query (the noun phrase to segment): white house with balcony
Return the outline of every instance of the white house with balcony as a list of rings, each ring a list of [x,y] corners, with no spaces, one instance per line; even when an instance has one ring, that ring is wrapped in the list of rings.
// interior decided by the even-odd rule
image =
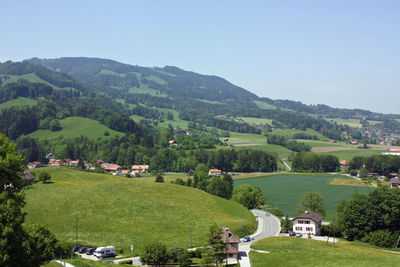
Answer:
[[[317,236],[321,235],[321,224],[323,217],[323,216],[315,212],[306,210],[305,212],[297,216],[292,220],[293,222],[293,232],[298,233],[304,235],[308,235],[308,234]]]

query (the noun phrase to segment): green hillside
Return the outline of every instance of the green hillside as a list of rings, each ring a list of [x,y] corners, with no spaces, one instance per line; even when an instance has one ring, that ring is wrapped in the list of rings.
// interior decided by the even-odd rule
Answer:
[[[238,203],[217,197],[196,189],[172,184],[142,182],[132,179],[104,174],[87,173],[64,168],[48,168],[34,170],[35,174],[46,169],[54,179],[52,183],[34,185],[26,191],[26,203],[27,221],[48,225],[61,240],[75,242],[75,230],[76,216],[78,220],[78,241],[95,246],[113,245],[129,253],[130,244],[134,245],[135,255],[139,252],[145,244],[155,241],[163,242],[169,247],[181,246],[188,247],[189,225],[192,221],[192,247],[201,246],[206,242],[209,225],[215,222],[229,227],[234,231],[242,235],[255,231],[256,221],[253,215]]]
[[[107,131],[109,134],[109,136],[123,136],[123,133],[115,131],[102,124],[97,121],[81,117],[69,117],[60,121],[62,130],[54,132],[50,130],[38,130],[28,135],[33,138],[45,139],[58,138],[61,136],[70,137],[87,136],[91,138],[105,138],[104,132]]]
[[[6,102],[0,104],[0,110],[5,108],[9,108],[15,106],[35,106],[37,102],[37,100],[27,98],[23,97],[19,97],[16,99],[10,100]]]

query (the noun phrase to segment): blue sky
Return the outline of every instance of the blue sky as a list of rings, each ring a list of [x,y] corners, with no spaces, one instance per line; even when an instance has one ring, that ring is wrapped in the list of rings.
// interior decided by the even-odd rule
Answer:
[[[203,1],[118,1],[39,1],[6,1],[1,2],[0,31],[0,61],[10,60],[17,61],[32,57],[51,58],[67,56],[81,56],[107,58],[130,64],[145,66],[158,66],[171,65],[204,74],[218,75],[258,95],[278,99],[290,99],[309,104],[327,104],[335,107],[358,108],[387,113],[400,114],[400,1],[327,1]]]

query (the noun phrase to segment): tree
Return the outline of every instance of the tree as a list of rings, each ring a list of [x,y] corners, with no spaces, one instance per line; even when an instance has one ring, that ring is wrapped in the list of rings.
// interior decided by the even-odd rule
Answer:
[[[38,266],[42,263],[51,261],[55,256],[56,250],[57,244],[58,246],[58,241],[53,233],[49,230],[47,226],[44,226],[36,224],[28,224],[24,227],[29,237],[28,237],[30,260],[31,266]]]
[[[178,259],[178,263],[180,267],[187,267],[191,266],[192,262],[192,261],[190,257],[190,253],[186,250],[185,250],[180,253],[179,253],[177,257]]]
[[[218,177],[213,177],[215,178],[212,178],[207,187],[207,192],[214,195],[227,199],[230,199],[232,195],[232,185],[228,182]]]
[[[160,183],[164,183],[164,179],[162,175],[160,174],[159,173],[156,177],[155,182]]]
[[[300,213],[306,211],[304,210],[308,210],[316,212],[322,215],[325,215],[325,211],[323,207],[323,199],[321,195],[319,193],[315,192],[309,192],[304,195],[304,196],[299,202],[300,208],[296,210]]]
[[[247,184],[244,184],[240,186],[235,188],[234,188],[233,192],[232,199],[238,202],[244,206],[249,209],[253,209],[259,207],[264,204],[264,198],[260,189],[256,187],[253,187]]]
[[[54,121],[53,119],[50,123],[50,130],[53,131],[57,131],[62,129],[60,124],[59,120],[54,119]]]
[[[212,259],[212,263],[217,266],[223,262],[225,257],[224,248],[225,246],[223,242],[221,234],[222,234],[222,229],[215,222],[214,224],[210,226],[208,236],[208,242],[211,247],[210,254],[210,258]]]
[[[167,247],[163,244],[159,242],[155,242],[145,245],[144,249],[141,256],[140,255],[141,262],[147,265],[151,265],[160,266],[164,265],[168,262],[169,256],[168,257]]]
[[[287,214],[285,218],[281,220],[282,230],[283,233],[287,233],[292,230],[293,226],[293,224],[291,220],[289,218]]]
[[[48,172],[44,171],[43,171],[41,172],[40,172],[38,177],[39,181],[42,181],[40,182],[45,183],[51,179],[51,177]]]

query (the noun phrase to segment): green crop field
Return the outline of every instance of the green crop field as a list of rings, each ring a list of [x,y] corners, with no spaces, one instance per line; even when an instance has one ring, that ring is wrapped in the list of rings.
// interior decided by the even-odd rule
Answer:
[[[35,106],[37,102],[37,100],[21,97],[19,97],[19,98],[11,100],[8,101],[0,104],[0,110],[5,108],[9,108],[13,106]]]
[[[381,152],[385,150],[366,149],[358,149],[356,150],[345,150],[335,151],[325,152],[321,152],[319,153],[333,155],[338,156],[339,160],[351,160],[353,157],[358,156],[368,156],[380,153]]]
[[[106,138],[109,136],[104,136],[104,132],[107,131],[112,136],[123,136],[123,133],[115,131],[102,124],[97,121],[81,117],[69,117],[60,121],[62,130],[54,132],[50,130],[38,130],[28,135],[33,138],[46,139],[57,138],[61,136],[68,137],[88,136],[90,138]]]
[[[297,215],[296,210],[299,206],[298,204],[300,199],[308,192],[313,191],[320,193],[324,200],[324,207],[326,211],[326,217],[329,221],[332,217],[340,200],[345,199],[349,199],[352,194],[356,192],[361,193],[368,193],[373,190],[372,188],[365,186],[366,187],[342,185],[332,185],[328,183],[334,178],[352,179],[345,176],[333,175],[281,175],[262,177],[258,178],[238,179],[233,182],[235,187],[245,184],[247,184],[258,187],[261,189],[265,199],[265,204],[266,204],[272,207],[278,207],[280,208],[291,217]]]
[[[315,134],[320,140],[324,140],[326,141],[330,139],[324,136],[320,133],[312,129],[307,129],[306,131],[291,129],[277,129],[267,134],[272,135],[278,135],[285,136],[289,138],[290,138],[296,133],[303,133],[314,136]]]
[[[300,142],[305,143],[311,146],[312,147],[346,147],[346,144],[342,142],[334,143],[330,143],[326,141],[311,140],[301,139],[296,139],[297,142]]]
[[[361,128],[362,126],[361,122],[360,124],[360,119],[351,119],[333,118],[324,118],[329,121],[333,121],[339,124],[347,125],[351,127]]]
[[[112,245],[130,254],[130,244],[134,244],[134,253],[138,254],[148,242],[159,241],[170,247],[180,246],[188,248],[189,226],[191,220],[192,247],[202,246],[206,241],[209,226],[215,222],[220,225],[226,225],[239,234],[243,235],[255,231],[257,224],[254,216],[246,209],[238,203],[217,197],[197,189],[172,184],[143,182],[130,178],[118,177],[106,174],[99,174],[77,171],[66,168],[46,168],[33,170],[35,174],[43,170],[48,171],[53,178],[53,182],[45,184],[38,183],[26,189],[26,206],[24,210],[27,214],[26,221],[48,225],[60,240],[75,242],[76,216],[78,220],[78,241],[94,247],[99,246]]]
[[[350,267],[369,266],[400,266],[400,255],[382,251],[369,247],[359,246],[354,243],[342,240],[335,244],[301,238],[287,237],[270,237],[272,238],[263,239],[250,246],[254,249],[271,252],[269,254],[253,251],[250,252],[250,257],[253,267],[276,266],[319,266],[323,267],[328,266],[346,266]]]

